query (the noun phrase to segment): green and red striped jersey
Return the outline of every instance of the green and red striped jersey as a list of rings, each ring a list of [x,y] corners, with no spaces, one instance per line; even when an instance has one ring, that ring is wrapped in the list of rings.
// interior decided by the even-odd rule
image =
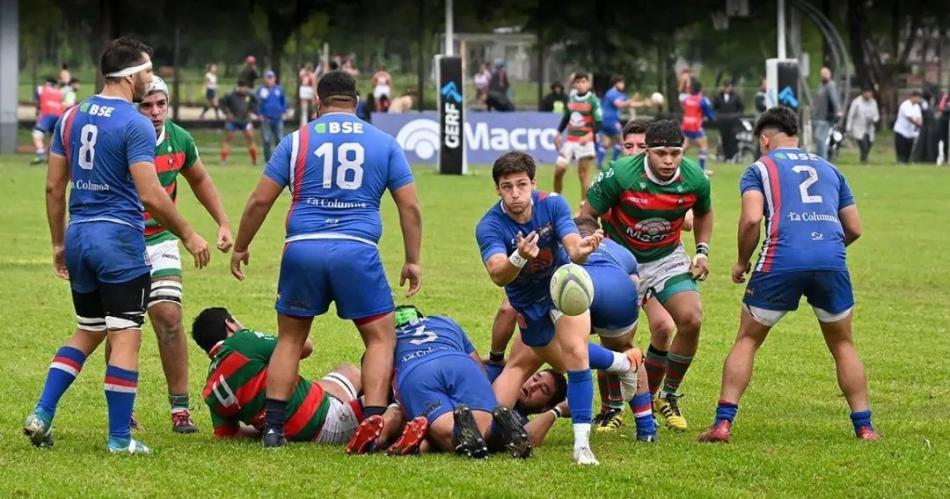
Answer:
[[[588,91],[585,95],[581,96],[573,93],[569,96],[567,104],[564,109],[564,114],[568,119],[567,130],[567,141],[576,142],[586,137],[588,141],[594,140],[594,135],[600,127],[602,120],[602,113],[600,100],[592,91]]]
[[[683,157],[677,173],[666,183],[656,178],[649,169],[645,154],[620,158],[612,162],[608,169],[599,173],[592,183],[588,193],[588,201],[593,209],[602,214],[602,220],[605,233],[632,252],[640,263],[655,261],[673,252],[680,242],[681,230],[686,212],[691,208],[697,213],[706,213],[711,209],[710,182],[700,167],[690,159]]]
[[[199,159],[198,152],[195,142],[191,135],[181,127],[170,120],[166,120],[163,132],[159,136],[156,143],[155,158],[155,166],[159,181],[174,202],[177,198],[177,178],[180,171],[190,168]],[[145,219],[145,236],[147,244],[153,244],[175,238],[173,234],[162,226],[146,211],[144,215]]]
[[[214,347],[211,352],[212,359],[202,396],[211,413],[215,437],[228,437],[236,434],[242,423],[262,429],[264,420],[264,405],[266,386],[266,370],[277,341],[276,337],[245,329],[236,333]],[[298,381],[288,402],[285,435],[290,441],[313,441],[319,434],[329,409],[329,398],[320,385],[298,376]]]

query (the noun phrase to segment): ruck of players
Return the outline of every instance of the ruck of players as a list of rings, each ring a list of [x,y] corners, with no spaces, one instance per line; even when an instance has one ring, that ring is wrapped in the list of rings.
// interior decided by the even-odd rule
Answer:
[[[712,112],[695,80],[684,95],[684,121],[619,122],[618,109],[643,105],[626,99],[622,80],[614,80],[606,108],[591,92],[591,74],[576,72],[561,122],[553,193],[539,189],[535,157],[516,150],[499,155],[478,188],[497,195],[480,220],[462,221],[471,227],[471,253],[480,255],[486,285],[496,285],[499,308],[489,331],[413,304],[413,297],[464,283],[426,287],[423,278],[423,215],[412,168],[397,140],[355,116],[360,100],[353,77],[345,71],[329,71],[316,82],[317,118],[278,140],[239,217],[229,218],[215,185],[189,132],[168,118],[170,88],[152,72],[151,48],[138,41],[123,37],[109,42],[98,65],[106,84],[99,93],[64,110],[50,109],[37,140],[49,131],[46,200],[55,275],[69,282],[77,328],[54,354],[34,407],[27,408],[22,430],[33,447],[54,447],[57,412],[76,410],[74,400],[61,401],[92,355],[103,355],[107,416],[106,450],[120,454],[152,453],[135,427],[143,324],[153,323],[167,392],[169,428],[185,438],[257,438],[267,450],[292,445],[337,445],[348,455],[381,452],[398,457],[444,451],[478,459],[497,454],[529,459],[561,418],[570,420],[575,464],[600,464],[590,434],[596,430],[644,447],[663,445],[664,433],[695,431],[697,442],[742,445],[743,431],[736,418],[759,351],[772,328],[805,297],[833,359],[839,385],[849,409],[852,435],[871,442],[880,438],[872,422],[865,371],[852,337],[854,301],[845,251],[862,233],[855,196],[841,172],[824,158],[801,149],[798,115],[787,107],[768,108],[756,121],[753,134],[762,155],[741,174],[736,261],[731,270],[710,266],[712,241],[714,213],[702,120]],[[729,332],[704,329],[705,318],[736,311],[703,308],[703,282],[711,275],[727,276],[744,287],[737,338],[724,361],[718,399],[696,393],[686,400],[692,362],[706,355],[700,337]],[[281,254],[276,287],[276,332],[263,331],[230,313],[228,299],[267,292],[245,281],[248,274],[269,271],[251,258],[252,252]],[[220,304],[185,317],[186,280],[229,253],[232,281],[215,283]],[[352,322],[366,348],[358,358],[329,358],[313,319],[328,313],[333,303],[340,329]],[[200,235],[176,208],[182,178],[218,230]],[[382,204],[394,204],[404,253],[381,256]],[[269,215],[285,224],[282,249],[253,243]],[[209,359],[200,398],[189,392],[189,354]],[[563,176],[576,158],[581,199],[562,197]],[[383,260],[401,260],[397,294],[386,279]],[[308,372],[308,356],[336,366],[328,372]],[[692,141],[700,146],[698,160],[685,156]],[[596,143],[615,157],[597,160]],[[746,418],[758,418],[756,405],[748,404]],[[286,191],[290,207],[274,209]],[[719,220],[718,231],[734,226]]]

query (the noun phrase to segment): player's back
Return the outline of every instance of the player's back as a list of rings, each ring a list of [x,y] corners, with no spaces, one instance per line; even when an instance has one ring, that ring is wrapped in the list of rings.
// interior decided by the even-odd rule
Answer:
[[[456,355],[467,356],[476,350],[464,331],[453,319],[443,316],[428,316],[396,329],[395,367],[399,376],[403,376],[415,366],[423,362],[448,355]]]
[[[101,221],[120,223],[144,230],[143,209],[128,167],[133,164],[143,162],[153,163],[156,137],[153,125],[126,100],[96,95],[68,110],[60,120],[54,134],[52,152],[66,157],[69,164],[71,179],[71,189],[69,203],[70,223]]]
[[[597,331],[625,330],[635,322],[638,316],[638,290],[631,276],[638,273],[638,267],[635,257],[624,247],[612,240],[606,238],[594,253],[590,255],[583,266],[590,276],[595,291],[593,301],[590,307],[591,325]]]
[[[602,100],[602,109],[604,121],[614,121],[619,119],[620,110],[615,104],[615,100],[626,100],[627,98],[625,93],[613,87],[612,87],[606,91]]]
[[[591,254],[583,265],[585,268],[596,267],[615,268],[629,275],[638,273],[638,265],[635,257],[626,249],[616,242],[610,239],[605,239],[598,248]]]
[[[817,155],[808,153],[796,148],[778,149],[763,157],[749,168],[740,180],[742,193],[752,189],[761,191],[765,200],[766,231],[756,271],[839,270],[846,270],[845,256],[844,231],[838,216],[839,210],[855,203],[853,196],[845,180],[836,167]]]
[[[328,113],[285,138],[267,167],[266,174],[280,184],[288,186],[292,194],[292,204],[287,221],[287,241],[306,239],[354,239],[376,244],[381,236],[382,226],[379,211],[381,199],[387,189],[393,191],[413,181],[412,174],[404,154],[393,138],[349,113]]]

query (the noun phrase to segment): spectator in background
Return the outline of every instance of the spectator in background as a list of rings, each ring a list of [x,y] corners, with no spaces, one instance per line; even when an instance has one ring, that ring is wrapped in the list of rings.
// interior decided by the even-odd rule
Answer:
[[[897,162],[905,164],[909,162],[913,148],[914,142],[919,135],[919,131],[922,124],[922,114],[920,105],[921,99],[921,94],[919,90],[914,90],[909,98],[902,102],[898,110],[897,118],[893,127],[895,135],[895,146]]]
[[[311,114],[316,108],[315,101],[316,75],[312,64],[307,62],[300,70],[298,74],[298,109],[300,122],[302,127],[308,121]]]
[[[865,85],[862,89],[862,94],[858,96],[851,102],[847,116],[847,123],[846,128],[847,132],[857,143],[859,147],[859,154],[861,163],[866,163],[875,134],[875,125],[880,119],[878,106],[873,94],[873,90]]]
[[[388,113],[398,113],[407,112],[412,111],[415,100],[417,94],[415,89],[409,88],[403,95],[392,100],[389,106]]]
[[[387,112],[393,91],[392,80],[391,76],[384,67],[380,67],[371,79],[371,84],[373,88],[373,98],[375,105],[374,107],[376,112]]]
[[[817,154],[823,158],[827,158],[827,152],[828,137],[835,122],[844,116],[836,88],[832,78],[831,70],[827,67],[821,67],[820,72],[821,82],[815,94],[813,101],[812,111],[813,133]]]
[[[938,154],[938,140],[939,142],[936,114],[934,108],[934,96],[935,90],[931,84],[925,84],[920,104],[922,123],[912,154],[912,162],[919,162],[932,163],[936,162]]]
[[[489,111],[493,110],[505,112],[514,111],[514,105],[511,100],[509,95],[510,85],[505,67],[505,62],[499,58],[494,61],[494,70],[490,79],[486,104]]]
[[[938,120],[939,138],[943,146],[942,151],[943,163],[950,163],[950,91],[945,91],[938,102],[937,111],[940,115]]]
[[[725,80],[720,90],[713,100],[712,106],[717,115],[717,125],[720,135],[723,156],[726,161],[731,161],[735,156],[738,150],[736,135],[736,129],[739,123],[739,117],[744,111],[744,104],[741,98],[736,92],[732,80]]]
[[[248,55],[244,64],[238,75],[238,85],[245,84],[243,85],[249,88],[254,88],[256,80],[260,77],[256,64],[256,58],[252,55]]]
[[[754,105],[756,117],[768,109],[767,83],[767,79],[763,78],[754,96]]]
[[[478,70],[475,74],[473,78],[477,96],[478,102],[482,104],[486,103],[489,86],[491,78],[491,72],[487,63],[482,63]]]
[[[546,112],[553,112],[559,114],[563,114],[564,107],[567,103],[567,96],[564,91],[564,86],[559,82],[553,82],[550,87],[551,92],[544,96],[539,106],[539,111]]]
[[[213,109],[215,114],[215,119],[219,119],[219,110],[216,92],[218,84],[217,75],[217,65],[213,63],[208,65],[207,71],[204,76],[204,80],[205,104],[199,117],[203,119],[206,113],[209,108]]]
[[[64,110],[68,109],[76,104],[78,100],[78,93],[80,89],[80,81],[76,78],[72,78],[67,86],[62,89]]]
[[[59,72],[59,85],[62,87],[68,86],[72,80],[71,73],[66,62],[61,63],[61,68]]]
[[[286,98],[284,90],[277,82],[275,73],[269,70],[264,73],[264,85],[257,90],[258,109],[257,113],[261,120],[261,130],[263,151],[266,162],[270,160],[273,149],[283,136],[283,121],[287,108]]]
[[[258,106],[256,96],[243,81],[239,81],[236,89],[222,98],[220,103],[226,117],[224,139],[220,153],[221,163],[226,163],[234,133],[239,130],[243,135],[253,164],[257,165],[257,149],[254,139],[253,114],[257,112]]]
[[[359,70],[355,67],[354,58],[352,55],[345,58],[342,63],[341,68],[346,73],[355,78],[360,74]]]

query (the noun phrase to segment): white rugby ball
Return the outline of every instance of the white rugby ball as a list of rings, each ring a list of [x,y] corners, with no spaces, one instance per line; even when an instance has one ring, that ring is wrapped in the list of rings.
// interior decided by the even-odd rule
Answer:
[[[652,101],[654,105],[659,106],[663,105],[665,101],[665,99],[662,93],[658,92],[654,92],[651,96],[651,101]]]
[[[553,301],[558,310],[569,316],[577,316],[588,310],[594,298],[594,289],[592,281],[588,273],[582,266],[571,263],[559,267],[554,273],[550,282],[550,293]]]

